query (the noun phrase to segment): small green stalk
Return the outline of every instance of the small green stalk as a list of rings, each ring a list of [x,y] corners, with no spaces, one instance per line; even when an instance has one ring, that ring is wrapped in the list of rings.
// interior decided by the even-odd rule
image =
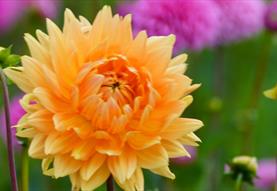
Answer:
[[[240,173],[237,177],[235,185],[235,191],[242,191],[243,180],[242,182],[243,175]]]
[[[29,189],[29,165],[28,154],[28,150],[26,145],[24,145],[23,147],[22,156],[23,154],[22,159],[22,172],[21,177],[22,191],[28,191]]]

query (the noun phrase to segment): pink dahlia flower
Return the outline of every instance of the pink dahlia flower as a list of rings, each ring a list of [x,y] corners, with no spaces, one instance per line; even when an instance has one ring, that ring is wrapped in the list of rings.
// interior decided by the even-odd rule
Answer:
[[[57,14],[58,9],[59,5],[59,1],[55,0],[0,0],[0,33],[3,33],[9,31],[9,29],[13,27],[20,18],[30,9],[32,9],[39,13],[41,16],[46,17],[52,18],[56,16]]]
[[[25,112],[19,103],[21,96],[16,96],[18,97],[13,98],[10,103],[11,122],[12,127],[13,126],[16,125],[19,120],[25,113]],[[5,142],[6,144],[6,131],[5,120],[5,116],[3,110],[2,111],[0,117],[0,134],[3,139]],[[15,148],[20,148],[20,146],[16,138],[16,129],[14,128],[12,128],[13,138],[13,144]]]
[[[184,165],[189,164],[196,160],[197,156],[197,149],[194,147],[186,146],[185,148],[188,152],[189,154],[190,152],[190,157],[180,157],[172,158],[171,161],[175,164],[180,165]]]
[[[272,31],[277,31],[277,0],[274,1],[270,4],[268,6],[266,10],[265,17],[265,24],[266,28]]]
[[[0,33],[2,33],[8,31],[16,22],[20,16],[21,16],[24,5],[23,1],[19,0],[0,0]]]
[[[255,185],[259,188],[264,189],[269,189],[274,187],[274,185],[275,183],[277,187],[277,167],[276,160],[274,159],[268,159],[264,160],[260,160],[259,163],[258,167],[257,176],[258,177],[255,181]]]
[[[219,10],[213,0],[203,0],[199,1],[191,0],[161,0],[157,1],[143,0],[139,0],[132,4],[125,3],[120,5],[119,10],[122,14],[132,13],[133,17],[133,21],[134,27],[137,31],[142,30],[146,30],[151,35],[163,35],[176,34],[176,47],[175,51],[182,51],[182,49],[200,50],[205,47],[213,45],[216,39],[219,26]]]
[[[227,43],[240,40],[244,38],[248,38],[262,30],[264,25],[264,19],[265,5],[262,0],[214,0],[217,4],[221,11],[220,22],[221,20],[221,26],[218,38],[218,44]]]
[[[59,2],[58,0],[24,0],[26,4],[26,6],[30,6],[31,7],[41,15],[41,16],[51,18],[57,17],[56,16],[58,12]]]

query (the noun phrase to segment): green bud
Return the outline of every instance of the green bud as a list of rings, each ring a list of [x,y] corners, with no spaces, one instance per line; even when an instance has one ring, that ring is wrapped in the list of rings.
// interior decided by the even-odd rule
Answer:
[[[253,184],[253,181],[256,176],[258,165],[257,161],[255,157],[245,156],[236,156],[238,157],[234,157],[233,159],[228,165],[230,169],[231,170],[227,173],[235,180],[236,180],[238,176],[242,175],[242,181],[252,184]]]
[[[4,62],[6,58],[10,55],[11,51],[11,46],[10,46],[7,48],[0,47],[0,62],[3,61]]]
[[[7,48],[0,47],[0,68],[4,68],[11,67],[18,65],[20,61],[20,57],[19,55],[11,54],[11,50],[12,46],[10,46]]]
[[[13,55],[10,55],[6,58],[5,63],[6,66],[15,66],[19,64],[20,60],[20,56],[12,54]]]

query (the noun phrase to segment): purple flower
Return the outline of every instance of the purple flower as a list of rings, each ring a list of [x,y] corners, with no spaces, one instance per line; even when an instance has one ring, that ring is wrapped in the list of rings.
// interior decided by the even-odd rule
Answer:
[[[264,160],[260,160],[259,162],[257,176],[258,177],[255,181],[255,185],[259,188],[266,189],[273,188],[273,187],[277,180],[277,169],[276,160],[274,159],[266,159]]]
[[[38,12],[41,16],[46,17],[52,18],[56,16],[58,7],[59,1],[55,0],[0,0],[0,33],[3,33],[9,31],[9,29],[13,27],[20,18],[31,8]]]
[[[16,96],[18,97],[13,98],[10,103],[11,120],[11,124],[12,126],[16,125],[19,120],[25,113],[25,112],[19,103],[19,101],[21,98],[21,96]],[[0,117],[1,122],[0,125],[0,134],[5,142],[6,144],[6,131],[5,120],[5,116],[3,110],[2,111]],[[13,138],[13,144],[16,148],[20,148],[20,146],[16,138],[16,129],[14,128],[12,128]]]
[[[268,29],[272,31],[277,31],[277,0],[274,1],[270,4],[268,6],[266,10],[265,17],[265,25],[267,28]]]
[[[15,24],[18,19],[22,14],[23,9],[24,5],[23,1],[19,0],[0,0],[0,33],[6,32]]]
[[[133,24],[136,31],[145,30],[151,35],[163,35],[176,34],[176,47],[175,51],[181,51],[184,49],[199,50],[208,46],[212,46],[216,39],[219,26],[219,10],[213,0],[203,0],[199,1],[191,0],[161,0],[157,1],[139,0],[132,4],[122,4],[119,8],[119,12],[123,14],[131,13],[133,16]]]
[[[173,163],[180,165],[184,165],[192,163],[194,160],[195,162],[195,160],[197,156],[197,149],[195,147],[185,146],[186,150],[190,153],[191,157],[179,157],[173,158],[171,159]]]
[[[26,6],[30,6],[34,8],[34,10],[38,12],[38,13],[44,17],[54,18],[57,14],[57,10],[59,6],[59,1],[55,0],[25,0]]]
[[[221,10],[221,17],[220,15],[221,26],[218,38],[218,44],[222,44],[227,43],[234,41],[238,41],[244,38],[250,37],[259,32],[263,28],[264,24],[264,17],[265,5],[262,0],[214,0],[217,4]]]

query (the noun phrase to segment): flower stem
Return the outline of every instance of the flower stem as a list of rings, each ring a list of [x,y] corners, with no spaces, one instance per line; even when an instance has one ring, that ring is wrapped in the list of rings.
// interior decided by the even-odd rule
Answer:
[[[108,179],[106,183],[107,187],[107,191],[115,191],[113,181],[113,179],[112,174]]]
[[[7,138],[8,156],[9,168],[12,186],[12,191],[18,191],[18,187],[17,180],[15,165],[14,155],[12,142],[12,138],[11,125],[10,118],[9,101],[9,97],[8,88],[6,82],[6,78],[1,68],[0,70],[0,79],[3,91],[4,110],[5,114],[6,133]]]
[[[21,176],[22,182],[21,181],[22,187],[22,191],[28,191],[29,189],[29,165],[28,154],[28,150],[26,146],[23,146],[22,159],[22,172]]]
[[[256,119],[251,119],[251,115],[255,117],[256,113],[259,103],[260,97],[262,94],[262,86],[265,78],[269,60],[271,47],[272,45],[272,36],[270,33],[266,33],[265,38],[263,42],[261,56],[258,61],[256,68],[254,80],[252,90],[247,108],[248,115],[249,115],[245,120],[243,124],[244,128],[243,137],[242,135],[243,143],[244,147],[242,149],[242,153],[252,153],[253,151],[253,146],[251,143],[253,136],[253,130],[255,127]]]
[[[242,185],[243,183],[242,178],[242,174],[240,173],[237,177],[235,187],[235,191],[242,191]]]
[[[214,73],[212,74],[213,78],[212,80],[213,86],[213,96],[218,99],[222,100],[224,95],[224,87],[225,83],[224,76],[224,47],[220,46],[219,46],[215,48],[214,52],[214,56],[213,69]],[[216,148],[211,152],[209,157],[211,161],[213,161],[210,166],[208,182],[208,189],[206,190],[212,191],[219,186],[220,181],[220,177],[215,175],[219,174],[221,154],[222,153],[222,149],[220,148]],[[211,123],[212,131],[216,132],[217,134],[218,130],[222,125],[222,112],[214,112],[211,117]]]

